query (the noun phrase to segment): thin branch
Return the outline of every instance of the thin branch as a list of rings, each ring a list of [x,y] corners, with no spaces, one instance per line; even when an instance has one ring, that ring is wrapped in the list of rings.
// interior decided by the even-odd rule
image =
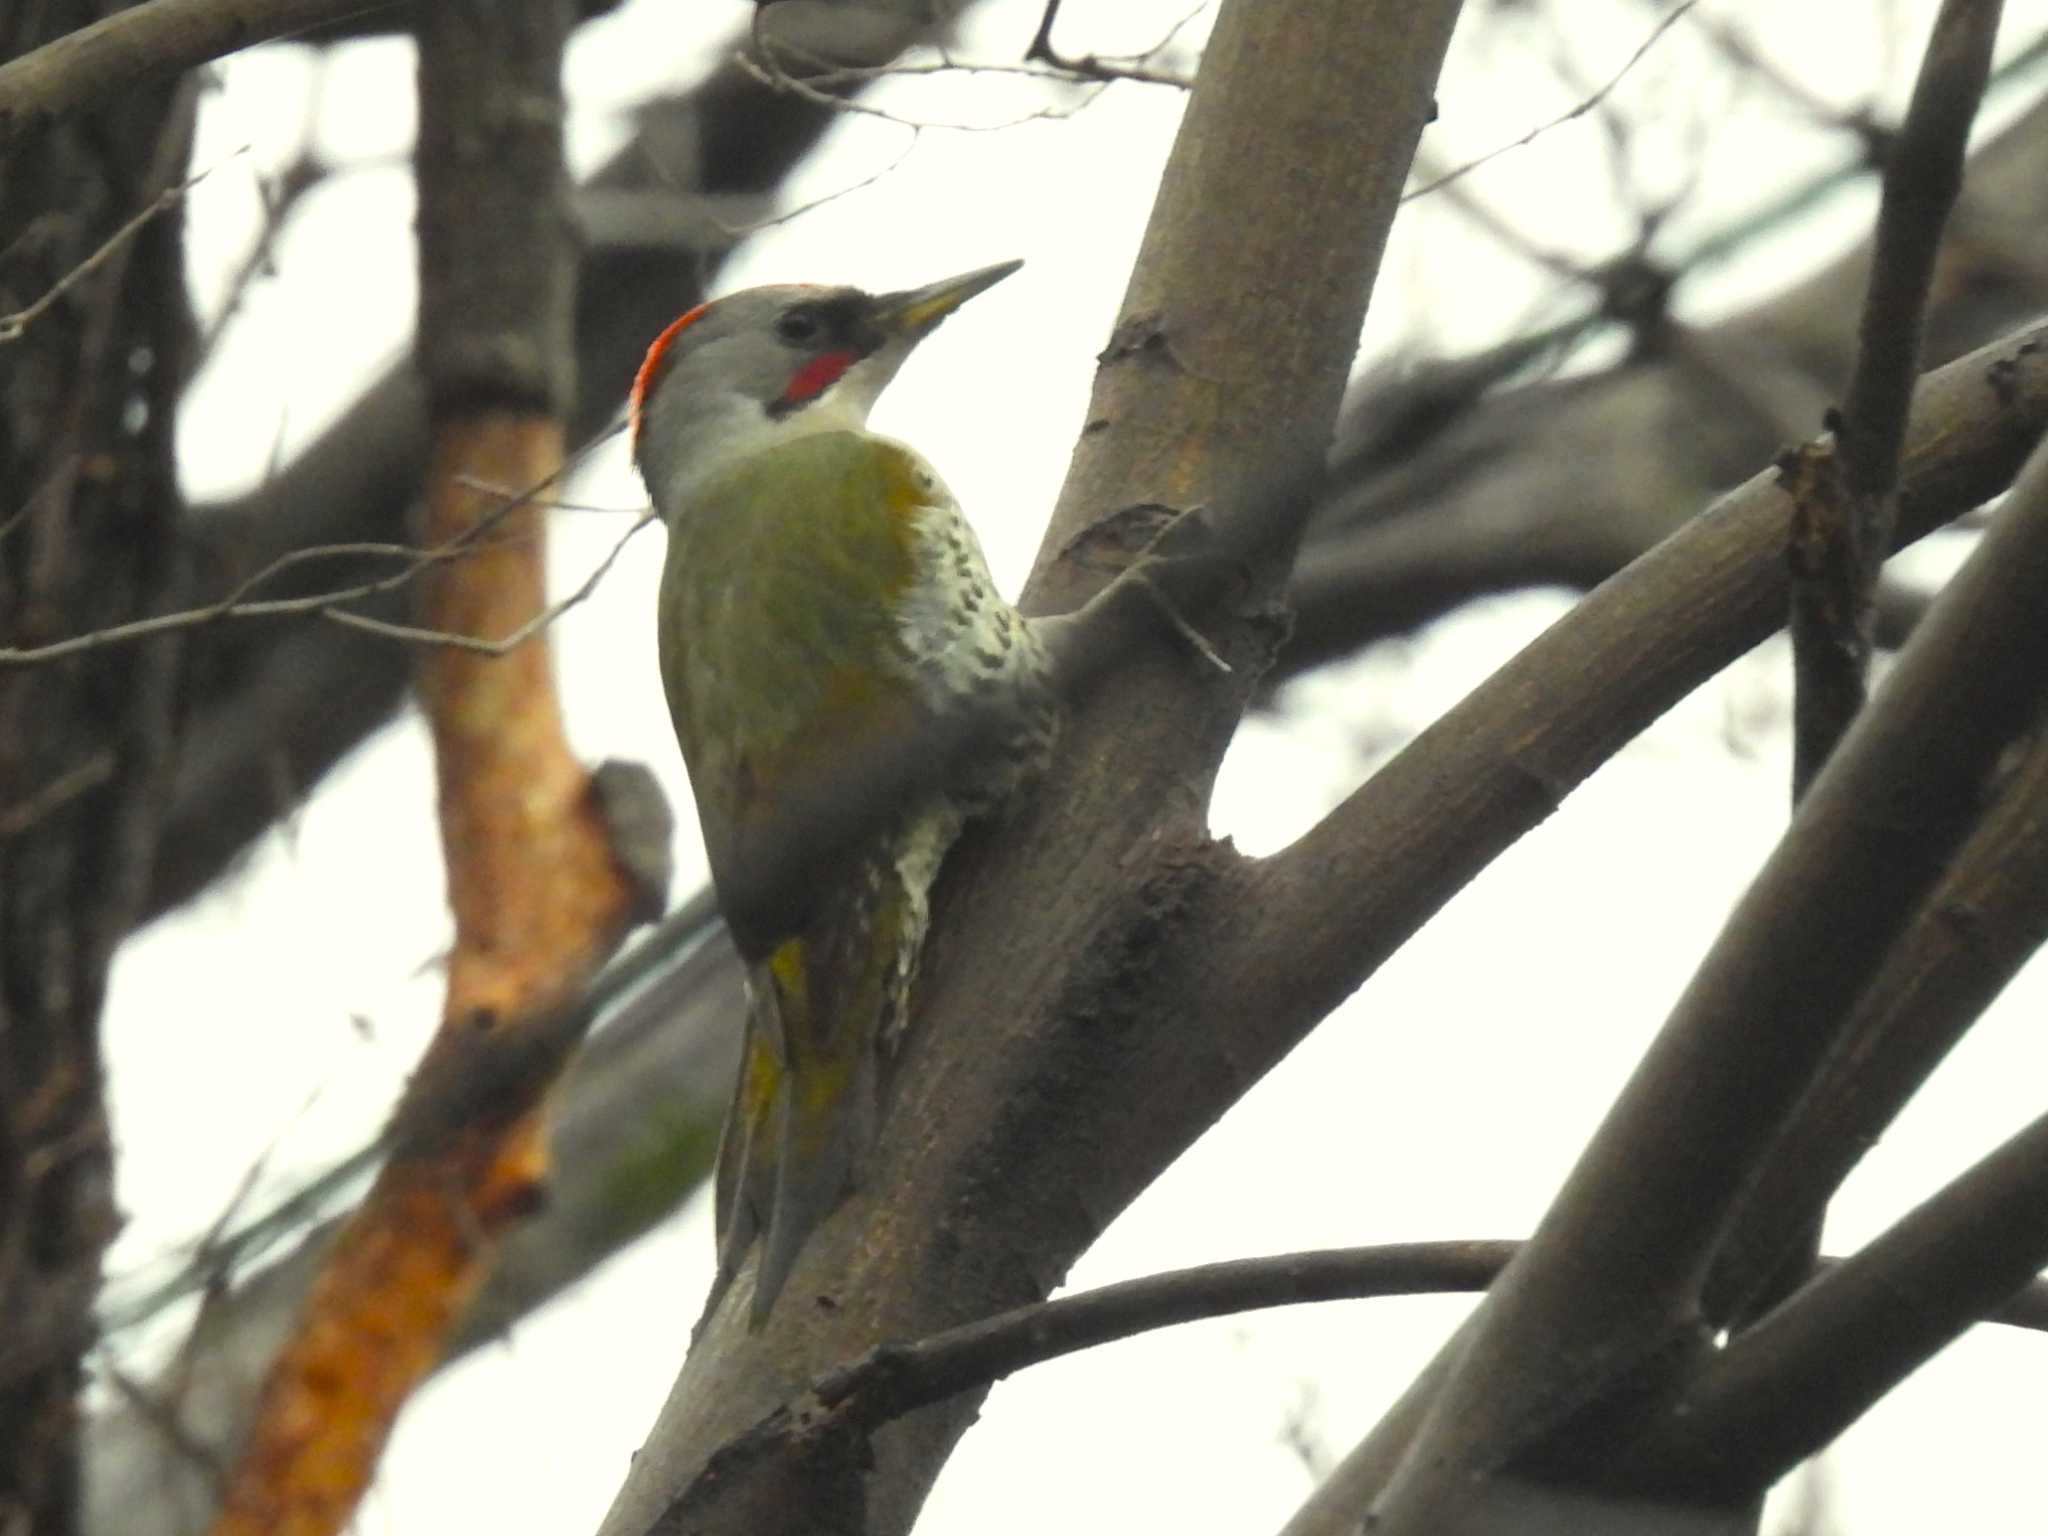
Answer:
[[[1987,82],[2001,9],[1998,0],[1945,0],[1933,26],[1918,82],[1884,177],[1870,283],[1860,328],[1858,356],[1845,397],[1841,452],[1845,483],[1858,503],[1858,544],[1873,571],[1889,547],[1899,460],[1921,354],[1928,306],[1942,234],[1962,186],[1968,141]]]
[[[109,781],[118,763],[114,751],[107,749],[97,752],[51,779],[40,788],[14,804],[0,809],[0,842],[17,837],[83,794]]]
[[[1936,18],[1905,120],[1887,160],[1870,278],[1835,451],[1821,459],[1793,458],[1787,466],[1794,511],[1788,549],[1793,573],[1791,620],[1795,673],[1793,795],[1801,798],[1863,703],[1873,645],[1873,599],[1896,513],[1898,465],[1943,230],[1961,188],[1968,137],[1988,79],[2000,12],[1998,0],[1947,0]]]
[[[210,174],[213,166],[161,192],[44,293],[26,307],[0,317],[0,346],[18,341],[37,319],[73,288],[99,270],[153,221],[180,203],[190,190]],[[4,75],[9,66],[0,66],[0,77]]]
[[[498,542],[485,537],[515,512],[537,502],[548,485],[554,484],[620,429],[615,428],[593,440],[547,478],[506,499],[460,533],[442,543],[421,547],[376,540],[315,546],[289,551],[262,565],[214,603],[108,627],[40,645],[0,648],[0,670],[49,663],[77,654],[226,620],[311,615],[380,635],[501,654],[518,646],[566,609],[584,600],[616,559],[622,547],[654,517],[645,513],[616,543],[593,574],[578,590],[501,640],[486,640],[387,623],[340,606],[399,590],[436,566],[444,565]],[[293,598],[253,599],[247,595],[294,567],[337,559],[367,557],[402,561],[403,568],[389,576]]]
[[[1253,1310],[1303,1303],[1401,1295],[1456,1293],[1484,1289],[1510,1258],[1518,1245],[1500,1241],[1443,1241],[1317,1251],[1218,1263],[1149,1276],[1007,1311],[906,1344],[884,1344],[820,1377],[809,1389],[819,1402],[871,1427],[1033,1365],[1162,1327]]]
[[[844,1409],[870,1427],[1049,1360],[1168,1326],[1297,1304],[1484,1291],[1523,1245],[1512,1240],[1474,1240],[1401,1243],[1302,1252],[1223,1262],[1164,1272],[1010,1310],[906,1344],[885,1344],[817,1379],[808,1390],[826,1408]],[[2048,1283],[2020,1279],[1962,1321],[1988,1320],[2036,1331],[2048,1330]],[[1822,1260],[1831,1288],[1845,1281],[1861,1288],[1878,1244],[1853,1258]],[[2010,1148],[1996,1155],[2008,1164],[2019,1160]]]
[[[610,1062],[643,1054],[633,1043],[661,1021],[683,1021],[705,1034],[741,985],[711,891],[706,887],[689,898],[598,975],[574,1006],[580,1016],[563,1020],[566,1035],[590,1034],[579,1074],[569,1085],[555,1131],[566,1147],[562,1173],[567,1180],[613,1192],[622,1160],[607,1137],[636,1137],[645,1129],[640,1117],[620,1112],[618,1100],[631,1096],[610,1079]],[[232,1228],[212,1236],[168,1277],[145,1286],[131,1281],[102,1309],[101,1334],[115,1334],[152,1321],[170,1307],[268,1259],[279,1244],[310,1229],[342,1193],[400,1146],[403,1134],[442,1135],[474,1113],[476,1085],[465,1091],[439,1078],[430,1102],[417,1102],[406,1117],[389,1121],[365,1144]],[[708,1151],[725,1095],[730,1046],[701,1053],[715,1060],[694,1076],[713,1082],[710,1126],[697,1129]],[[587,1208],[562,1221],[563,1229],[590,1229],[600,1224],[599,1200],[593,1197]],[[610,1151],[614,1157],[597,1171],[575,1165],[566,1148],[574,1143],[594,1161]],[[317,1251],[332,1222],[300,1247]],[[688,1102],[693,1090],[679,1086],[674,1095]],[[504,1317],[507,1303],[492,1309]],[[694,1064],[699,1053],[683,1053]]]
[[[1494,149],[1403,194],[1403,204],[1428,195],[1454,183],[1502,156],[1527,146],[1543,136],[1592,112],[1602,104],[1664,35],[1698,4],[1698,0],[1684,0],[1663,17],[1627,60],[1604,85],[1563,113],[1532,128],[1517,139]]]
[[[861,72],[829,68],[824,74],[825,85],[788,73],[773,46],[761,49],[759,57],[743,52],[735,56],[737,65],[760,84],[771,90],[790,93],[811,104],[840,114],[872,117],[913,129],[971,133],[1001,132],[1035,121],[1070,118],[1093,103],[1106,87],[1098,86],[1068,107],[1049,106],[991,123],[909,118],[886,108],[874,106],[855,98],[833,94],[830,87],[842,75],[857,80]],[[765,9],[755,12],[757,28]]]
[[[1310,1251],[1224,1262],[1164,1272],[1006,1311],[911,1342],[883,1344],[817,1377],[724,1448],[718,1455],[751,1459],[779,1443],[787,1450],[825,1434],[865,1434],[922,1408],[994,1383],[1022,1369],[1165,1327],[1289,1305],[1479,1291],[1489,1286],[1523,1245],[1502,1239],[1404,1243]],[[2037,1330],[2048,1325],[2048,1284],[2023,1279],[1989,1302],[1983,1318]],[[1829,1287],[1846,1280],[1861,1285],[1867,1254],[1848,1260],[1824,1260]]]
[[[1154,47],[1129,59],[1110,59],[1093,54],[1071,57],[1060,54],[1052,44],[1051,35],[1060,7],[1060,0],[1048,0],[1039,25],[1025,51],[1024,60],[1041,62],[1069,78],[1106,82],[1119,81],[1170,85],[1185,89],[1193,83],[1187,78],[1146,69],[1140,61],[1151,58],[1171,43],[1172,39],[1206,8],[1205,4],[1184,15]]]
[[[402,0],[148,0],[49,43],[31,53],[0,66],[0,150],[68,115],[112,101],[118,94],[154,80],[166,79],[206,62],[266,40],[289,36],[324,24],[394,6]]]
[[[112,1385],[122,1401],[147,1422],[156,1435],[172,1448],[180,1459],[202,1477],[216,1495],[225,1483],[225,1468],[218,1452],[192,1433],[183,1420],[177,1403],[164,1400],[151,1386],[141,1382],[119,1366],[102,1363],[99,1374]]]
[[[274,274],[276,245],[288,217],[303,199],[333,172],[303,146],[311,143],[320,102],[317,87],[307,105],[307,125],[302,134],[302,149],[276,178],[259,176],[255,181],[264,216],[257,234],[228,277],[220,306],[203,330],[195,354],[195,365],[210,360],[230,322],[236,317],[257,274]]]
[[[589,598],[616,562],[628,543],[640,532],[658,520],[658,514],[651,510],[645,512],[619,537],[578,587],[501,637],[489,639],[418,626],[401,624],[338,608],[320,609],[321,615],[334,622],[399,641],[437,646],[494,657],[507,655],[550,626],[566,612]]]
[[[1094,102],[1107,84],[1124,81],[1189,89],[1193,82],[1187,77],[1147,68],[1145,62],[1160,53],[1207,5],[1200,5],[1172,25],[1156,45],[1126,59],[1088,57],[1071,61],[1053,54],[1046,39],[1050,21],[1044,22],[1020,65],[957,60],[940,44],[937,59],[930,62],[847,65],[823,58],[797,44],[768,34],[767,4],[756,8],[751,27],[752,52],[738,54],[739,65],[767,88],[790,93],[837,112],[868,115],[918,130],[930,128],[964,132],[998,131],[1036,120],[1068,118]],[[1055,83],[1098,87],[1069,107],[1047,107],[993,124],[909,120],[888,110],[849,99],[838,92],[881,79],[947,73],[1012,75]],[[790,63],[802,65],[804,74],[791,73]],[[1047,69],[1032,68],[1033,61],[1045,62]]]
[[[1867,164],[1882,168],[1888,156],[1894,138],[1890,130],[1882,126],[1868,106],[1844,113],[1795,75],[1777,65],[1744,37],[1732,23],[1713,15],[1696,13],[1696,24],[1722,54],[1737,67],[1761,80],[1812,123],[1853,135],[1862,143]]]

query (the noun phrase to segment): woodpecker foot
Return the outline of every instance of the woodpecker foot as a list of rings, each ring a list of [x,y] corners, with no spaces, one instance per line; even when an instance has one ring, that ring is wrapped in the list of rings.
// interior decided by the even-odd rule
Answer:
[[[1140,595],[1161,620],[1204,661],[1228,676],[1234,669],[1184,616],[1183,607],[1204,605],[1223,587],[1229,564],[1218,557],[1217,534],[1204,506],[1178,509],[1148,503],[1133,505],[1102,521],[1064,548],[1060,557],[1085,567],[1096,564],[1103,536],[1121,544],[1120,573],[1076,611],[1028,620],[1052,664],[1055,686],[1071,703],[1093,677],[1116,660],[1136,637],[1135,597]],[[1157,530],[1140,545],[1132,534],[1140,521]]]
[[[1180,612],[1173,602],[1153,580],[1144,564],[1132,568],[1129,577],[1146,595],[1168,627],[1186,643],[1196,654],[1223,674],[1230,675],[1234,669]]]
[[[1200,657],[1226,676],[1232,673],[1232,667],[1184,616],[1173,595],[1163,588],[1161,579],[1208,557],[1214,535],[1203,505],[1177,510],[1128,571],[1127,578],[1141,588],[1166,624]]]

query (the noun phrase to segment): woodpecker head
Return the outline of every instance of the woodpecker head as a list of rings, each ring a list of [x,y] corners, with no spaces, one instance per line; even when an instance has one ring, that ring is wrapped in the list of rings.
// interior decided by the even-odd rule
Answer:
[[[822,431],[861,430],[877,397],[919,341],[961,304],[1017,270],[1022,262],[1010,261],[908,291],[874,296],[853,288],[784,285],[753,288],[700,306],[675,321],[653,342],[635,380],[629,405],[634,457],[661,512],[671,517],[704,475],[784,441]]]

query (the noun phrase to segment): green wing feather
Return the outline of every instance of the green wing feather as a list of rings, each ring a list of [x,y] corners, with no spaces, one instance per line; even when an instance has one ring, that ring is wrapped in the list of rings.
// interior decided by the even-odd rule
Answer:
[[[746,827],[772,823],[798,782],[919,723],[919,700],[896,618],[898,594],[918,575],[911,527],[920,488],[904,451],[864,435],[830,433],[802,439],[736,467],[708,484],[673,531],[661,589],[660,637],[663,677],[722,899],[740,883],[728,862]],[[792,887],[726,910],[750,973],[747,1042],[721,1147],[717,1188],[718,1268],[707,1317],[760,1239],[751,1314],[755,1327],[765,1318],[807,1238],[856,1180],[875,1133],[878,1054],[899,1026],[926,917],[924,885],[959,823],[948,811],[931,811],[836,866],[791,870]]]

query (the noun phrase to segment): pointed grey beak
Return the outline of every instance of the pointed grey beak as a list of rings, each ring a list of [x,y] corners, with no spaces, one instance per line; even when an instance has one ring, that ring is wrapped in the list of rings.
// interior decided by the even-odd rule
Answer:
[[[961,305],[1021,268],[1022,260],[1011,260],[915,289],[877,296],[875,320],[885,330],[919,340]]]

